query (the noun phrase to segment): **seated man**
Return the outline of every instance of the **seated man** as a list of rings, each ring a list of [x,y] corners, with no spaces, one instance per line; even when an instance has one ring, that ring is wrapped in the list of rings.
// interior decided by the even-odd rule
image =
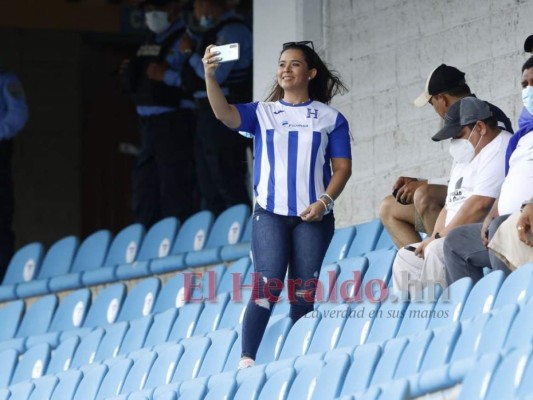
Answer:
[[[507,151],[506,162],[507,174],[503,183],[498,201],[494,205],[483,224],[466,225],[453,230],[446,239],[445,246],[446,279],[449,284],[468,275],[476,282],[483,277],[483,267],[502,270],[507,274],[510,272],[506,265],[493,253],[488,251],[487,246],[489,241],[500,226],[510,214],[519,212],[522,202],[533,197],[533,56],[522,66],[522,83],[523,91],[522,95],[524,108],[519,119],[519,129],[512,137]]]
[[[504,167],[506,149],[511,135],[498,127],[497,121],[486,103],[473,97],[465,97],[451,106],[445,116],[445,125],[432,139],[436,141],[451,139],[450,152],[455,162],[451,172],[445,206],[439,214],[432,234],[420,243],[415,243],[399,250],[393,264],[393,280],[394,290],[404,297],[408,294],[414,297],[431,283],[446,286],[443,249],[444,239],[453,228],[470,223],[482,221],[498,196],[504,177]]]
[[[417,242],[421,240],[418,232],[431,233],[440,212],[445,203],[447,179],[438,179],[426,180],[402,176],[397,180],[392,189],[394,194],[385,198],[382,202],[380,209],[380,217],[385,227],[398,248],[403,247],[409,243]],[[466,83],[464,73],[456,68],[442,64],[431,73],[427,80],[425,90],[415,101],[416,107],[421,107],[428,103],[432,105],[439,116],[443,118],[449,107],[464,97],[471,96],[475,97]],[[500,128],[512,133],[512,127],[509,118],[497,107],[487,102],[491,111],[496,118]]]

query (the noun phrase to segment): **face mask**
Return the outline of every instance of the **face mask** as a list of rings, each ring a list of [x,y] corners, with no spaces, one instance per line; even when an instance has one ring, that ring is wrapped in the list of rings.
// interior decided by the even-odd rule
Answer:
[[[522,98],[524,107],[525,107],[530,114],[533,114],[533,86],[528,86],[522,90]]]
[[[162,11],[150,11],[145,13],[145,19],[147,27],[153,32],[157,34],[164,32],[165,30],[169,28],[170,24],[168,20],[168,12]]]
[[[475,151],[480,142],[482,138],[481,136],[475,148],[469,140],[475,130],[475,126],[471,131],[469,135],[468,139],[452,139],[450,144],[449,151],[450,154],[457,163],[468,163],[473,159],[475,155]]]
[[[211,28],[214,24],[213,18],[210,16],[206,16],[204,15],[200,17],[199,24],[201,28],[207,29]]]

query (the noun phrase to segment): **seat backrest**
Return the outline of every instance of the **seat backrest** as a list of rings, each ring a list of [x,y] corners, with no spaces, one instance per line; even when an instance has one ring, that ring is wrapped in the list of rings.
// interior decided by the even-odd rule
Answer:
[[[464,305],[460,318],[462,320],[470,319],[481,313],[485,313],[490,312],[492,308],[501,286],[505,278],[503,271],[493,271],[493,272],[485,276],[474,285],[469,294]]]
[[[184,338],[192,336],[193,332],[198,320],[204,306],[204,302],[191,302],[180,308],[178,317],[176,319],[173,326],[168,338],[169,341],[178,341]]]
[[[533,321],[533,300],[530,300],[527,304],[523,305],[518,313],[515,317],[512,325],[508,333],[504,346],[505,350],[514,347],[520,347],[525,346],[533,342],[533,324],[530,322]]]
[[[339,304],[345,302],[349,303],[355,301],[357,293],[359,293],[360,286],[368,267],[368,260],[364,257],[358,257],[354,258],[347,258],[342,260],[338,263],[340,271],[337,278],[334,286],[331,291],[329,299],[330,302]]]
[[[179,361],[173,376],[172,382],[178,382],[196,378],[204,358],[211,343],[211,339],[204,337],[194,337],[182,342],[185,350]]]
[[[32,335],[38,335],[47,332],[58,303],[56,295],[48,295],[40,298],[27,310],[17,332],[16,337],[20,338]]]
[[[461,322],[461,333],[457,339],[450,361],[453,362],[473,356],[482,334],[484,327],[490,318],[490,314],[482,314],[471,320]]]
[[[199,317],[193,334],[196,335],[204,334],[208,333],[217,329],[221,318],[225,308],[230,298],[229,292],[224,292],[217,296],[214,302],[209,301],[205,301],[203,310]]]
[[[83,377],[83,373],[79,370],[69,370],[64,372],[57,375],[59,382],[54,390],[52,395],[51,400],[57,400],[72,399]]]
[[[150,389],[170,383],[177,366],[184,352],[184,347],[180,344],[174,344],[166,347],[160,351],[156,351],[158,355],[149,373],[143,388]]]
[[[499,354],[490,354],[480,358],[473,368],[470,368],[463,381],[460,392],[457,398],[459,400],[470,400],[476,398],[485,399],[490,380],[496,370],[501,359]]]
[[[267,327],[260,345],[257,352],[256,358],[257,364],[265,363],[277,360],[283,348],[288,335],[292,326],[292,320],[288,317],[283,317],[269,324]]]
[[[38,277],[40,279],[44,279],[65,274],[70,270],[74,256],[79,244],[79,240],[74,236],[68,236],[54,243],[47,252],[42,262]]]
[[[91,269],[97,268],[103,265],[111,241],[112,235],[110,231],[106,230],[100,230],[93,233],[84,240],[79,247],[72,265],[70,272],[79,272]]]
[[[59,305],[49,328],[49,332],[56,332],[74,329],[82,326],[85,316],[90,305],[91,294],[89,289],[79,289],[64,298]]]
[[[349,317],[348,317],[337,343],[337,348],[347,347],[351,347],[364,344],[366,341],[376,315],[378,311],[379,303],[371,303],[365,302],[359,304],[352,309]]]
[[[524,371],[525,367],[531,359],[532,349],[529,345],[528,347],[513,350],[503,358],[493,375],[489,385],[485,399],[490,400],[508,399],[517,398],[516,393],[522,382],[526,380],[530,380],[530,376],[525,376]]]
[[[374,250],[384,227],[379,219],[374,219],[376,220],[356,225],[356,232],[346,257],[358,257],[363,255],[366,253]]]
[[[292,358],[306,354],[317,326],[322,317],[320,312],[315,311],[311,311],[303,317],[298,320],[292,327],[286,339],[278,359]]]
[[[350,226],[340,229],[336,229],[332,239],[329,245],[325,256],[322,264],[327,264],[335,262],[343,259],[347,254],[354,237],[356,233],[356,226]]]
[[[203,249],[206,243],[207,238],[214,220],[213,214],[209,211],[201,211],[188,218],[183,224],[179,230],[173,246],[172,245],[171,254],[182,254],[191,251],[195,251]]]
[[[353,361],[345,376],[344,383],[340,393],[341,396],[364,391],[369,385],[376,366],[379,360],[382,351],[380,346],[376,344],[370,344],[368,345],[357,346],[353,354]]]
[[[331,291],[334,286],[340,271],[340,266],[336,263],[331,263],[322,266],[319,276],[319,281],[317,284],[317,289],[315,295],[315,309],[320,304],[328,301],[331,293]]]
[[[296,374],[293,368],[283,368],[272,375],[264,384],[259,395],[258,400],[277,399],[286,399],[287,393],[293,381]]]
[[[18,352],[14,349],[8,349],[0,352],[0,356],[2,360],[2,368],[0,368],[0,387],[7,388],[10,383],[17,364],[18,358]]]
[[[226,292],[233,292],[235,290],[241,289],[234,285],[235,280],[242,284],[242,283],[249,268],[253,269],[250,264],[250,259],[247,257],[243,257],[232,264],[226,271],[218,283],[217,292],[221,293]]]
[[[157,352],[148,351],[143,353],[140,357],[134,360],[134,364],[129,371],[128,374],[120,391],[122,394],[126,394],[144,389],[145,381],[157,357]]]
[[[52,397],[53,392],[55,388],[59,382],[58,378],[54,376],[44,376],[37,380],[33,381],[35,386],[28,400],[32,400],[49,399]]]
[[[53,352],[52,356],[45,374],[49,375],[54,375],[69,369],[73,358],[77,348],[80,343],[80,338],[77,336],[72,336],[67,339],[63,340]]]
[[[143,242],[138,255],[137,260],[142,261],[146,261],[155,258],[159,258],[166,257],[169,253],[179,227],[179,221],[174,217],[168,217],[158,222],[151,227],[144,238]]]
[[[99,343],[98,348],[94,357],[94,362],[101,362],[109,358],[113,358],[117,356],[121,345],[127,332],[129,327],[127,322],[118,322],[105,327],[105,334]]]
[[[232,330],[218,330],[208,334],[208,336],[211,340],[211,344],[203,360],[202,365],[198,373],[197,377],[208,377],[220,373],[223,369],[237,336],[236,332]]]
[[[114,396],[118,394],[134,362],[130,359],[124,359],[118,361],[111,366],[105,376],[101,384],[97,394],[95,400],[102,400]]]
[[[240,240],[240,242],[251,242],[252,238],[253,219],[253,215],[251,215],[248,219],[245,226],[244,231]]]
[[[396,338],[387,342],[384,347],[383,353],[377,365],[371,381],[371,385],[378,385],[387,383],[392,380],[395,372],[400,361],[401,356],[408,343],[407,338]]]
[[[503,347],[518,311],[518,307],[516,304],[512,304],[493,311],[491,317],[484,328],[476,349],[477,354],[482,354],[500,351]],[[515,347],[514,343],[511,347]]]
[[[395,248],[395,245],[390,235],[387,230],[387,229],[384,228],[381,233],[377,243],[376,244],[375,248],[376,250],[383,249],[391,249]]]
[[[79,400],[96,399],[97,394],[104,379],[108,371],[108,366],[101,364],[103,365],[92,365],[86,368],[82,371],[84,376],[80,383],[72,400]]]
[[[6,340],[10,339],[14,337],[21,322],[25,307],[25,304],[23,300],[17,300],[6,304],[3,308],[0,309],[0,320],[2,323],[0,326],[0,341]]]
[[[498,308],[507,304],[513,304],[519,302],[527,301],[533,294],[533,263],[529,263],[514,271],[504,281],[499,291],[493,308]]]
[[[320,375],[316,383],[316,387],[311,398],[311,399],[316,400],[328,398],[332,399],[337,398],[340,392],[351,362],[351,358],[348,354],[342,353],[336,353],[325,356],[326,365],[322,370]]]
[[[38,275],[44,252],[44,246],[40,243],[35,242],[24,246],[17,251],[12,258],[8,266],[6,273],[2,282],[3,285],[12,285],[18,283],[30,281]]]
[[[153,307],[161,286],[159,279],[153,277],[149,278],[145,278],[134,286],[129,292],[125,300],[118,316],[117,321],[128,321],[147,316],[147,315],[151,314]]]
[[[441,367],[446,364],[449,360],[461,331],[461,327],[460,323],[456,322],[434,331],[434,335],[426,351],[422,365],[420,369],[421,372]]]
[[[178,314],[178,309],[173,308],[162,312],[154,313],[153,318],[153,322],[147,334],[143,347],[148,348],[159,345],[166,342]]]
[[[136,255],[137,257],[139,247],[145,232],[144,227],[140,224],[133,224],[126,227],[117,234],[112,242],[108,253],[104,263],[105,266],[112,266],[131,263],[136,260]]]
[[[49,344],[45,343],[41,343],[34,346],[26,351],[19,360],[18,364],[10,384],[15,384],[24,381],[41,377],[46,371],[50,358],[51,352]]]
[[[190,296],[186,293],[191,293],[194,282],[194,277],[192,273],[187,272],[185,273],[178,273],[164,284],[160,291],[152,311],[155,313],[160,313],[172,308],[178,308],[187,303]]]
[[[325,352],[334,349],[351,310],[349,306],[345,304],[342,304],[332,309],[322,311],[322,317],[315,331],[308,350],[308,354],[313,353]]]
[[[388,284],[392,271],[392,265],[396,256],[396,250],[385,249],[368,252],[364,255],[368,260],[368,268],[364,276],[361,288],[363,298],[367,298],[371,292],[374,301],[379,300],[384,293],[383,290]],[[374,284],[370,284],[372,280]]]
[[[249,207],[243,203],[229,208],[220,214],[215,221],[207,239],[206,248],[213,248],[221,246],[234,244],[239,242],[243,234],[244,228],[250,213]]]
[[[473,285],[471,278],[465,277],[449,285],[441,294],[434,308],[428,327],[430,329],[438,328],[459,320],[465,304]]]
[[[88,312],[83,325],[85,327],[99,327],[108,325],[116,321],[116,320],[125,297],[126,289],[125,285],[121,283],[118,283],[111,286],[106,287],[99,292],[93,302]]]
[[[417,373],[422,365],[428,346],[433,337],[433,333],[430,329],[419,333],[411,337],[401,356],[396,370],[394,374],[395,379],[408,377]]]

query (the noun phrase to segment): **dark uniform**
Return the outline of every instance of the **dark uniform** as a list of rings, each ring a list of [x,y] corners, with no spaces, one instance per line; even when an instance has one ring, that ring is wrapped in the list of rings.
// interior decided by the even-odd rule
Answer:
[[[223,15],[217,25],[204,33],[196,51],[189,59],[188,67],[184,71],[184,80],[187,90],[193,94],[197,105],[198,118],[196,133],[196,163],[198,184],[202,197],[204,207],[217,215],[231,205],[251,202],[246,187],[246,149],[250,143],[249,139],[237,135],[216,119],[207,98],[204,70],[202,59],[206,47],[211,44],[219,45],[238,42],[240,46],[240,60],[233,62],[221,63],[216,71],[216,78],[230,103],[250,102],[252,98],[252,33],[243,20],[236,15],[233,10]]]
[[[5,271],[13,253],[14,245],[14,234],[12,228],[12,224],[14,209],[13,187],[11,165],[13,139],[17,133],[23,129],[28,119],[28,110],[24,93],[21,83],[14,74],[0,71],[0,282],[5,272]]]
[[[183,221],[195,211],[194,202],[195,181],[194,162],[194,135],[195,127],[194,102],[181,89],[182,80],[181,73],[186,59],[179,51],[180,38],[186,30],[184,21],[179,20],[162,33],[155,35],[144,45],[140,47],[136,55],[122,75],[122,83],[131,94],[140,118],[140,131],[141,137],[140,150],[134,174],[133,208],[138,221],[149,227],[163,217],[174,216]],[[160,63],[164,62],[167,66],[163,82],[148,79],[146,72],[148,65],[155,62]]]

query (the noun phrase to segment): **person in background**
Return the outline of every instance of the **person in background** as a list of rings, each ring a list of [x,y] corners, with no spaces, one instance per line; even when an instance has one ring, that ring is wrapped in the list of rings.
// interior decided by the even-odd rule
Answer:
[[[246,154],[249,140],[242,136],[236,135],[215,118],[207,97],[204,69],[202,59],[206,47],[210,44],[222,45],[232,43],[239,43],[240,57],[237,61],[223,63],[216,71],[215,76],[229,102],[248,102],[252,100],[252,46],[253,42],[251,30],[235,11],[236,2],[232,0],[194,0],[194,13],[202,31],[201,36],[188,34],[184,35],[181,45],[181,53],[189,56],[184,80],[187,92],[193,94],[197,106],[198,120],[196,132],[196,158],[197,180],[204,208],[211,211],[216,215],[233,205],[241,203],[250,203],[246,182],[247,173]]]
[[[145,0],[140,5],[144,12],[146,24],[152,35],[148,41],[138,49],[136,56],[131,61],[126,59],[121,68],[121,82],[135,104],[140,123],[140,149],[133,177],[133,208],[137,221],[148,228],[162,218],[172,216],[176,217],[183,221],[195,212],[195,201],[194,132],[195,128],[194,101],[182,91],[182,71],[187,59],[179,50],[181,38],[185,32],[186,26],[182,16],[182,0]]]
[[[11,162],[13,150],[13,139],[26,125],[28,118],[28,109],[25,94],[21,83],[15,74],[0,69],[0,282],[1,282],[13,253],[14,249],[15,236],[12,228],[14,209],[14,201],[13,186]]]
[[[434,228],[437,217],[445,204],[447,188],[447,178],[437,178],[425,179],[402,176],[397,179],[392,188],[393,194],[383,199],[380,209],[380,217],[386,229],[399,249],[410,243],[419,242],[421,238],[418,232],[432,233]],[[471,96],[475,97],[465,79],[465,73],[452,66],[442,64],[430,73],[427,79],[425,89],[415,100],[415,106],[422,107],[427,104],[431,104],[438,115],[443,119],[450,106],[465,97]],[[487,102],[491,111],[497,120],[499,127],[511,133],[513,132],[511,122],[501,109]]]

